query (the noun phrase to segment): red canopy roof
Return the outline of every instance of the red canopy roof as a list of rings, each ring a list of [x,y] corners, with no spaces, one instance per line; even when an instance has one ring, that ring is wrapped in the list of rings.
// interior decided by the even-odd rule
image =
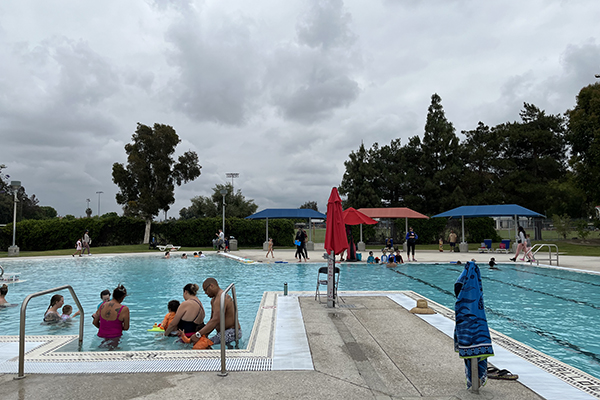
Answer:
[[[357,210],[372,218],[403,218],[426,219],[430,218],[409,208],[403,207],[397,208],[361,208]]]
[[[344,223],[347,225],[372,224],[377,224],[378,222],[361,212],[351,207],[343,211]]]

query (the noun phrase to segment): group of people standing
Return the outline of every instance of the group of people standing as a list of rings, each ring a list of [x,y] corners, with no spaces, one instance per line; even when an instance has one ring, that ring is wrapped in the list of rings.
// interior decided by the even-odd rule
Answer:
[[[295,258],[301,263],[303,256],[305,262],[309,260],[306,246],[306,241],[308,240],[308,236],[301,226],[296,233],[294,244],[295,242],[296,248]]]

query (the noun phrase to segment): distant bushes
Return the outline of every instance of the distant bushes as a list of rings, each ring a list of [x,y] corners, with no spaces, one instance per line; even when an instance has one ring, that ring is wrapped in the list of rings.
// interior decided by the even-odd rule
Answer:
[[[77,239],[81,237],[87,228],[90,232],[93,247],[102,246],[142,244],[145,230],[145,221],[137,218],[112,216],[100,218],[63,219],[37,220],[25,220],[17,223],[16,245],[23,251],[39,251],[74,248]],[[222,226],[222,218],[202,218],[204,219],[174,220],[152,224],[151,236],[155,236],[157,240],[187,247],[202,247],[211,246],[216,233]],[[240,246],[261,246],[265,239],[265,220],[226,219],[225,233],[229,236],[234,236]],[[292,220],[278,219],[269,221],[269,236],[273,238],[275,245],[289,246],[293,244],[294,226]],[[6,251],[12,243],[13,226],[10,224],[0,229],[0,251]]]
[[[141,219],[113,215],[100,218],[25,220],[17,223],[17,237],[16,242],[21,251],[39,251],[74,248],[77,240],[85,230],[89,229],[93,247],[104,246],[142,244],[145,230],[145,221]],[[187,247],[209,247],[222,225],[222,218],[196,218],[187,220],[173,220],[153,223],[151,233],[157,241]],[[265,220],[249,220],[238,218],[230,218],[225,220],[225,231],[227,236],[234,236],[238,241],[238,245],[244,247],[260,247],[266,239]],[[408,225],[413,227],[419,238],[417,242],[425,244],[436,243],[441,237],[447,240],[449,230],[448,221],[443,218],[411,219]],[[497,235],[493,218],[465,218],[466,241],[476,243],[488,239],[498,242],[502,239]],[[294,238],[294,221],[287,219],[271,219],[269,223],[269,237],[272,237],[276,246],[292,246]],[[6,251],[12,243],[12,223],[0,229],[0,251]],[[363,225],[363,241],[371,243],[377,240],[376,236],[377,232],[373,225]],[[402,244],[405,233],[405,220],[399,219],[395,221],[397,235],[400,239],[396,244]],[[360,226],[351,226],[355,243],[360,240]],[[454,228],[460,242],[461,236],[460,229]]]
[[[169,243],[189,247],[199,246],[201,247],[212,246],[212,240],[216,238],[216,234],[222,227],[222,218],[196,218],[187,220],[175,220],[152,224],[152,233],[158,241],[165,241]],[[230,218],[225,220],[225,232],[227,237],[233,236],[238,242],[238,246],[261,246],[266,240],[266,229],[264,220],[250,220],[239,218]],[[294,228],[293,221],[286,219],[271,219],[269,223],[269,237],[273,238],[274,245],[289,246],[293,244]]]

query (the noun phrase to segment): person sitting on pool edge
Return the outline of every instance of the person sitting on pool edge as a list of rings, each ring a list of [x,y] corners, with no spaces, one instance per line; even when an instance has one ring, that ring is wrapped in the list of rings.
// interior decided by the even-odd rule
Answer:
[[[236,321],[233,301],[229,295],[225,295],[225,304],[221,305],[220,302],[223,291],[219,286],[215,278],[208,278],[203,283],[203,289],[206,294],[211,300],[211,317],[204,327],[197,332],[192,338],[192,342],[197,342],[203,336],[208,336],[214,329],[218,333],[209,339],[215,344],[221,344],[220,325],[220,310],[221,306],[225,307],[225,343],[230,343],[236,340],[235,333],[235,325],[239,326],[237,339],[242,338],[242,332],[237,319]]]
[[[395,262],[398,264],[402,264],[404,263],[403,260],[401,253],[399,249],[396,249],[396,253],[394,259],[395,257]]]
[[[369,251],[369,257],[367,259],[367,264],[373,264],[375,263],[375,259],[373,255],[373,251]]]

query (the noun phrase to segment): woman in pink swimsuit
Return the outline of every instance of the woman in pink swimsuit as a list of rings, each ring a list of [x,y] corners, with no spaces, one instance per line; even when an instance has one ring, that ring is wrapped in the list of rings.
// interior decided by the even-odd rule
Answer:
[[[123,330],[129,330],[130,316],[129,308],[121,304],[123,300],[126,296],[127,292],[124,286],[120,285],[113,291],[113,296],[111,300],[102,304],[95,315],[93,323],[98,329],[98,336],[105,339],[121,338]]]

